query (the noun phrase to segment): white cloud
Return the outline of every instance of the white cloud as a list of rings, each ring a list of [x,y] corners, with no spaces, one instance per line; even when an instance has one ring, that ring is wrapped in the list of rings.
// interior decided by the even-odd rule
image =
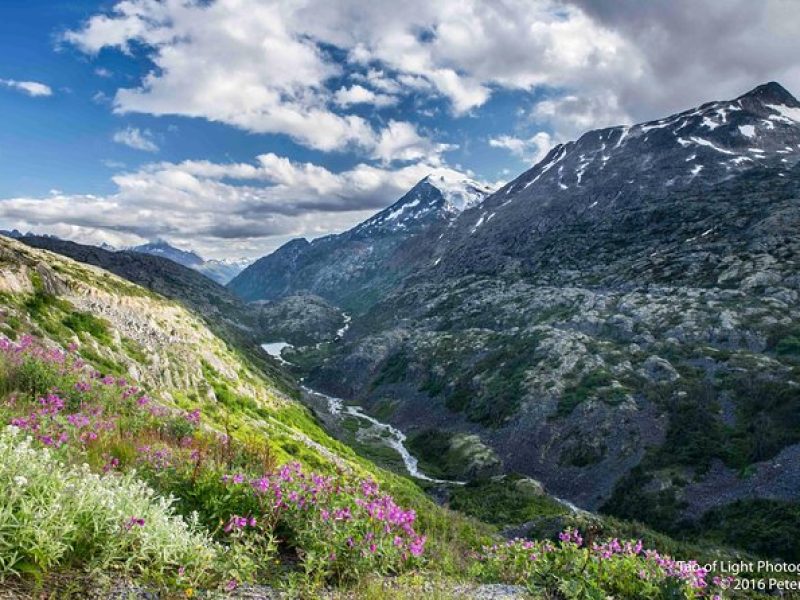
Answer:
[[[620,36],[595,24],[578,9],[550,0],[508,0],[498,3],[470,0],[460,4],[411,0],[400,4],[386,1],[343,0],[334,4],[321,0],[292,3],[258,0],[220,0],[198,3],[127,0],[116,5],[111,13],[95,15],[79,29],[66,34],[65,39],[92,55],[107,47],[129,52],[133,42],[145,45],[156,68],[137,87],[117,90],[114,109],[120,113],[179,114],[223,122],[253,132],[286,134],[305,146],[327,151],[355,148],[370,154],[390,132],[376,131],[362,117],[330,111],[330,104],[343,108],[360,102],[388,106],[392,95],[424,92],[446,97],[457,115],[485,104],[495,87],[530,89],[538,85],[567,86],[589,79],[598,80],[636,67]],[[329,90],[328,82],[346,73],[369,84]],[[323,49],[332,46],[346,50],[349,64],[340,64]]]
[[[127,51],[134,40],[151,48],[151,57],[158,69],[146,76],[138,88],[117,90],[114,106],[117,113],[138,112],[158,115],[175,114],[204,118],[229,124],[251,132],[285,134],[304,145],[325,151],[357,147],[372,148],[377,136],[367,121],[355,115],[339,115],[325,108],[329,93],[323,85],[328,79],[340,73],[340,68],[326,58],[314,42],[287,27],[282,5],[251,0],[222,0],[208,4],[133,0],[117,4],[112,14],[92,17],[80,31],[66,33],[66,39],[92,55],[108,46]]]
[[[601,128],[629,123],[631,118],[619,104],[619,100],[615,94],[609,90],[605,90],[594,93],[586,93],[580,96],[571,94],[552,98],[538,102],[534,107],[529,117],[535,121],[546,122],[556,133],[556,137],[563,140],[575,138],[589,129]]]
[[[439,163],[439,155],[446,151],[456,149],[453,145],[434,143],[419,134],[414,126],[406,122],[390,121],[388,126],[382,131],[371,156],[384,163],[388,163],[394,160],[411,161],[425,159]]]
[[[187,161],[180,163],[154,163],[134,172],[118,174],[112,178],[118,190],[109,196],[53,194],[44,198],[12,198],[0,200],[0,220],[21,229],[53,234],[86,242],[120,245],[123,238],[129,242],[162,237],[196,248],[205,255],[218,258],[265,254],[291,237],[302,236],[315,237],[351,227],[397,199],[418,181],[430,173],[459,177],[468,176],[448,168],[422,161],[392,169],[362,163],[338,174],[313,163],[296,162],[272,153],[259,155],[253,163],[215,163],[207,161]]]
[[[105,166],[110,169],[115,169],[117,170],[126,168],[126,164],[120,161],[115,160],[111,159],[105,159],[100,162]]]
[[[110,78],[113,76],[113,72],[108,69],[100,67],[95,69],[94,72],[96,75],[102,78]]]
[[[364,88],[393,96],[420,93],[448,98],[454,114],[465,114],[485,104],[496,89],[533,90],[544,86],[551,94],[547,102],[559,102],[553,94],[578,97],[597,107],[607,102],[612,114],[574,110],[572,121],[562,120],[554,130],[571,134],[579,128],[651,118],[710,99],[729,97],[770,78],[800,88],[800,69],[795,58],[800,50],[800,15],[794,3],[784,0],[725,0],[699,4],[692,0],[662,2],[579,0],[464,0],[457,2],[358,0],[283,2],[276,0],[217,0],[206,2],[127,0],[118,2],[111,13],[96,15],[65,38],[91,54],[110,47],[129,52],[134,42],[145,45],[156,67],[137,87],[117,91],[116,110],[195,116],[230,124],[250,131],[283,133],[308,146],[323,150],[355,148],[371,153],[382,134],[359,117],[330,111],[329,106],[348,107],[347,90],[327,88],[342,75],[363,78]],[[344,51],[348,62],[342,65],[326,50],[332,46]]]
[[[148,152],[157,152],[159,149],[158,145],[153,141],[151,132],[148,130],[143,130],[132,127],[128,127],[114,133],[112,138],[114,142],[125,145],[131,148]]]
[[[53,90],[47,85],[39,82],[31,81],[22,81],[10,79],[0,79],[0,85],[23,92],[32,97],[47,97],[53,95]]]
[[[490,138],[489,142],[489,146],[506,149],[514,155],[523,159],[533,164],[539,162],[556,143],[553,137],[549,134],[545,132],[539,132],[529,138],[518,138],[507,135],[502,135],[495,138]]]
[[[385,94],[378,94],[360,85],[356,84],[348,88],[343,87],[336,91],[334,95],[334,103],[342,107],[346,107],[357,104],[370,104],[379,107],[389,106],[397,103],[397,98],[393,96]]]
[[[436,92],[450,100],[454,112],[460,114],[485,104],[495,87],[530,90],[539,85],[565,87],[637,70],[637,53],[628,51],[625,40],[609,28],[598,25],[577,8],[549,0],[505,0],[497,2],[471,0],[455,3],[410,0],[402,3],[344,0],[327,9],[312,1],[287,16],[291,24],[330,44],[350,49],[350,59],[357,64],[379,64],[401,82],[401,77],[422,79]]]

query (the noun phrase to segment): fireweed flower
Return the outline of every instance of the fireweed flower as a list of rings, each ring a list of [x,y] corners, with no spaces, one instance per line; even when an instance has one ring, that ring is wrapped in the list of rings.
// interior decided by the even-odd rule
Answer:
[[[248,526],[248,518],[236,515],[232,515],[224,528],[225,533],[229,533],[232,531],[239,530],[243,529]],[[255,519],[253,519],[253,526],[255,526]]]
[[[142,527],[145,525],[145,521],[143,518],[135,517],[130,517],[125,525],[125,530],[130,530],[135,527]]]
[[[185,420],[192,424],[196,425],[200,424],[201,413],[200,409],[195,409],[195,410],[188,412],[184,415]]]
[[[256,477],[253,473],[219,473],[222,483],[244,486],[235,490],[236,495],[252,495],[244,511],[259,507],[254,515],[231,515],[222,526],[229,533],[255,528],[266,532],[282,521],[298,528],[298,533],[303,536],[300,547],[337,563],[336,569],[350,569],[345,561],[357,561],[359,571],[376,568],[398,571],[405,562],[424,554],[425,538],[415,531],[416,513],[400,506],[371,479],[362,480],[340,470],[336,476],[305,472],[299,463],[290,463]],[[61,352],[39,352],[31,339],[29,347],[0,340],[0,351],[7,355],[13,352],[63,366],[60,372],[71,377],[60,384],[63,393],[53,389],[37,398],[29,415],[15,412],[12,423],[41,443],[56,448],[66,445],[75,452],[84,452],[86,446],[110,432],[124,431],[131,409],[140,408],[135,416],[138,423],[159,427],[161,419],[183,419],[198,426],[202,420],[200,410],[185,412],[156,405],[134,382],[89,370]],[[156,470],[167,467],[179,469],[188,463],[187,457],[201,458],[193,435],[179,440],[168,438],[139,445],[134,462]],[[133,516],[122,520],[121,526],[128,531],[145,525],[143,517]],[[121,467],[119,459],[106,454],[103,458],[102,471],[106,473]],[[226,436],[218,434],[219,444],[229,448],[232,444]],[[68,414],[67,406],[80,408]]]

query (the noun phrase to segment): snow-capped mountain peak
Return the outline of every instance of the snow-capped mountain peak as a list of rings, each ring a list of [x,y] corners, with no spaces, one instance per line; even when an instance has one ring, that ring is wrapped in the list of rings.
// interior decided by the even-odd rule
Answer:
[[[421,181],[426,182],[440,191],[448,207],[457,212],[472,208],[484,200],[493,190],[488,187],[468,178],[455,177],[451,174],[435,173],[428,176]]]
[[[396,202],[357,227],[354,231],[360,235],[415,230],[428,227],[435,222],[450,221],[463,211],[479,204],[493,192],[489,188],[477,182],[446,172],[436,172],[420,180],[412,189]]]

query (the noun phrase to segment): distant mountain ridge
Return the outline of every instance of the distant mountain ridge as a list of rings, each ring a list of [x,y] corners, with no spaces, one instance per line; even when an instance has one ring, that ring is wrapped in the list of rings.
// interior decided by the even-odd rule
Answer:
[[[408,258],[415,254],[414,240],[420,235],[443,231],[464,211],[480,204],[491,193],[488,188],[474,181],[435,174],[423,179],[395,203],[359,225],[343,233],[322,237],[309,242],[304,239],[292,240],[271,254],[256,261],[230,282],[228,288],[246,300],[272,300],[300,293],[311,292],[346,309],[357,310],[365,307],[399,282],[407,272],[406,266],[416,263]]]
[[[126,248],[130,251],[157,256],[161,256],[182,265],[193,269],[222,285],[226,284],[242,271],[252,261],[248,259],[230,260],[207,260],[193,251],[184,251],[170,244],[164,240],[156,240],[147,244]]]
[[[164,257],[184,266],[192,268],[196,268],[204,263],[204,259],[193,251],[185,251],[173,246],[164,240],[157,240],[144,244],[126,248],[126,250],[141,253]]]

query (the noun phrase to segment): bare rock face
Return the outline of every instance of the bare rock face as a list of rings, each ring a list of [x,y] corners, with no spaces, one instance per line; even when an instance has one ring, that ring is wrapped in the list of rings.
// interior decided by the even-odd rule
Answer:
[[[651,356],[643,363],[643,373],[649,382],[672,382],[680,378],[680,376],[668,360],[656,356]]]
[[[259,347],[269,336],[269,322],[258,306],[248,305],[222,286],[194,270],[162,255],[154,255],[133,251],[112,251],[94,246],[84,245],[45,236],[21,235],[16,239],[31,247],[46,250],[107,271],[157,294],[175,301],[203,318],[205,326],[243,351],[263,370],[272,376],[282,379],[287,387],[292,385],[285,376]],[[41,277],[42,285],[57,285],[57,278],[55,282],[45,274]],[[53,288],[52,293],[59,295],[61,290]]]

